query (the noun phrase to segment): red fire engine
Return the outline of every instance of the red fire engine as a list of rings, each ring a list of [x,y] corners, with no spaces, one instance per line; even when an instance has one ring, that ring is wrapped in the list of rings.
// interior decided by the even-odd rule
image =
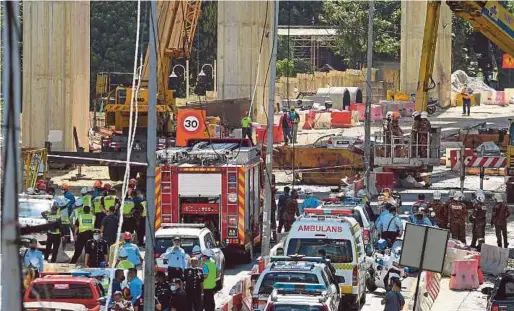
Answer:
[[[238,139],[194,139],[187,142],[189,146],[170,148],[156,152],[159,165],[156,174],[156,227],[171,223],[205,223],[220,242],[226,244],[227,251],[248,255],[252,246],[260,242],[261,230],[261,210],[262,168],[260,153],[260,147],[252,146],[250,141]]]

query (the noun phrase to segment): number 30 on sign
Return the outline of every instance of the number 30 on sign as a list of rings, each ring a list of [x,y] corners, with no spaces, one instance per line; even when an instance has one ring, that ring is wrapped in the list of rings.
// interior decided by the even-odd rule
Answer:
[[[188,116],[184,119],[183,124],[183,126],[185,130],[189,132],[193,132],[197,131],[200,125],[199,119],[195,116]]]

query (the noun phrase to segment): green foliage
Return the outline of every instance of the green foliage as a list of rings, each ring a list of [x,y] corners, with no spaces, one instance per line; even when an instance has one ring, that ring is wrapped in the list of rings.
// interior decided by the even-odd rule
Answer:
[[[478,59],[479,54],[475,53],[474,48],[475,44],[474,31],[473,27],[465,20],[456,16],[453,13],[452,20],[452,72],[458,70],[462,70],[472,75],[477,71]]]
[[[276,66],[277,76],[280,77],[282,76],[287,77],[292,77],[294,73],[294,61],[286,58],[277,61]]]
[[[335,53],[344,57],[344,59],[348,66],[355,67],[365,62],[366,58],[369,2],[365,1],[326,1],[322,3],[324,8],[323,15],[327,21],[338,29],[338,35],[336,39],[336,44]],[[374,59],[389,60],[399,60],[400,50],[400,20],[401,16],[400,1],[376,1],[373,23],[374,25],[374,36],[373,45]]]
[[[322,14],[323,12],[323,1],[280,1],[279,10],[279,25],[314,25],[318,26],[326,24],[326,22]]]

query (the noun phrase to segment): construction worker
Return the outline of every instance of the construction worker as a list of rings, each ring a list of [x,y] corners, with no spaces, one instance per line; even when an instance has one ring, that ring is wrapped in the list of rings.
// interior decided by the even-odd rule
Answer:
[[[68,184],[63,184],[62,183],[61,188],[64,198],[66,198],[68,201],[68,215],[70,215],[71,216],[75,202],[75,197],[70,191],[69,193],[69,188]]]
[[[393,112],[392,115],[391,124],[391,128],[392,142],[395,147],[394,154],[395,152],[395,156],[400,156],[403,143],[403,131],[399,125],[399,121],[401,117],[400,113],[398,112]]]
[[[470,110],[472,95],[470,94],[468,94],[467,87],[465,87],[461,90],[461,94],[463,103],[463,111],[462,115],[466,115],[466,113],[468,117],[470,114]]]
[[[507,220],[510,215],[510,212],[506,204],[504,204],[502,195],[498,193],[494,196],[496,203],[493,209],[491,221],[491,226],[494,226],[496,234],[497,240],[497,245],[502,248],[502,235],[503,237],[503,247],[508,249],[507,234]]]
[[[498,90],[499,86],[499,82],[498,69],[496,66],[493,69],[492,74],[491,72],[489,80],[490,84],[490,87],[496,90]]]
[[[57,226],[52,229],[49,229],[47,233],[47,237],[45,255],[45,260],[49,261],[48,260],[51,253],[52,254],[52,258],[50,262],[55,263],[57,259],[58,250],[60,245],[61,239],[61,232],[60,228],[61,216],[58,212],[59,207],[56,201],[52,206],[50,212],[43,215],[49,223],[53,223]]]
[[[37,193],[41,195],[47,194],[46,190],[47,190],[46,184],[41,180],[39,180],[41,181],[37,183],[36,188]]]
[[[433,194],[433,200],[427,204],[428,209],[433,211],[435,214],[434,221],[433,221],[435,226],[436,225],[441,228],[446,229],[447,229],[448,211],[445,204],[441,201],[441,194],[440,192],[436,190]]]
[[[95,198],[98,196],[100,196],[102,193],[103,188],[102,186],[102,182],[100,180],[96,180],[93,187],[94,189],[94,191],[92,193],[92,197]]]
[[[118,256],[119,260],[118,264],[116,266],[117,269],[122,269],[127,270],[125,269],[135,268],[135,266],[132,262],[128,260],[128,253],[126,249],[120,248]]]
[[[482,82],[484,79],[484,75],[481,68],[478,68],[476,75],[476,78],[480,78]]]
[[[167,259],[168,263],[168,268],[167,266],[168,274],[168,279],[170,283],[176,278],[184,279],[184,271],[187,267],[187,255],[184,250],[184,249],[180,247],[180,237],[173,237],[173,246],[168,248],[165,253],[161,255],[161,258]]]
[[[202,250],[202,259],[203,263],[202,270],[204,275],[203,288],[204,307],[205,311],[215,311],[215,303],[214,296],[216,285],[216,278],[218,269],[213,259],[212,251],[208,249]]]
[[[402,235],[403,231],[403,224],[399,217],[396,214],[396,207],[389,204],[387,207],[389,211],[388,213],[384,213],[380,218],[379,224],[377,228],[380,234],[381,238],[387,241],[389,247],[391,247],[395,240]]]
[[[462,201],[463,195],[461,191],[456,191],[452,199],[448,201],[447,206],[449,214],[448,221],[448,226],[452,235],[452,238],[457,239],[466,244],[466,230],[467,210],[466,205]]]
[[[418,134],[420,130],[421,122],[421,113],[417,111],[414,111],[412,115],[413,121],[413,123],[411,133],[411,138],[410,136],[412,148],[411,152],[413,157],[417,157],[418,155],[418,150],[417,146],[419,138],[418,139]]]
[[[431,124],[429,120],[428,119],[428,113],[425,111],[423,111],[420,116],[421,120],[419,124],[418,133],[418,154],[419,156],[424,158],[428,157],[428,153],[429,135],[431,131]]]
[[[473,212],[468,220],[473,224],[472,235],[471,247],[476,249],[478,239],[485,238],[485,229],[487,222],[486,217],[487,209],[484,203],[485,201],[485,194],[481,191],[477,191],[476,196],[476,201],[473,207]]]
[[[131,196],[127,193],[122,209],[123,221],[122,227],[122,231],[131,233],[134,232],[134,220],[132,212],[133,209],[135,204]]]
[[[99,230],[95,229],[93,233],[93,238],[87,241],[85,248],[85,267],[92,268],[105,267],[109,264],[108,251],[109,246],[103,238],[102,240]]]
[[[76,263],[81,254],[83,249],[86,245],[87,241],[93,238],[93,232],[94,228],[95,216],[91,213],[90,206],[84,206],[83,211],[78,217],[75,223],[75,236],[77,237],[75,243],[75,251],[70,263]]]
[[[87,187],[83,187],[80,191],[81,196],[80,198],[83,202],[83,204],[91,207],[93,202],[93,198],[92,193],[94,189],[90,189]]]
[[[143,262],[143,259],[140,253],[139,249],[136,245],[132,243],[132,234],[126,231],[123,235],[124,244],[119,248],[126,250],[128,255],[128,260],[134,264],[137,268],[140,268]]]
[[[243,139],[248,138],[252,143],[253,146],[252,133],[252,120],[248,111],[246,111],[244,116],[241,120],[242,132],[242,137]]]
[[[306,196],[306,200],[305,198],[304,200],[301,207],[300,214],[302,214],[305,208],[318,208],[316,207],[320,206],[321,202],[319,199],[313,196],[313,192],[311,189],[307,189],[305,192]]]
[[[283,111],[280,121],[283,133],[284,143],[284,145],[288,145],[289,141],[292,141],[292,137],[291,132],[292,123],[290,118],[290,114],[288,112],[286,108],[284,108]]]
[[[298,125],[300,120],[299,114],[296,112],[296,108],[293,106],[291,106],[290,111],[289,113],[292,126],[291,131],[292,143],[294,144],[298,143],[297,142]]]

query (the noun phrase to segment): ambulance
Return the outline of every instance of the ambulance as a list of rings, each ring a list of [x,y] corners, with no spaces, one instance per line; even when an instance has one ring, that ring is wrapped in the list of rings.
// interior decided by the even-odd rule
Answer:
[[[301,255],[317,257],[325,257],[330,260],[336,271],[336,277],[341,297],[341,305],[351,309],[359,310],[361,305],[365,304],[366,294],[365,284],[366,279],[367,265],[362,229],[354,218],[344,216],[348,212],[343,210],[319,209],[306,208],[302,216],[295,221],[284,243],[284,255]]]

